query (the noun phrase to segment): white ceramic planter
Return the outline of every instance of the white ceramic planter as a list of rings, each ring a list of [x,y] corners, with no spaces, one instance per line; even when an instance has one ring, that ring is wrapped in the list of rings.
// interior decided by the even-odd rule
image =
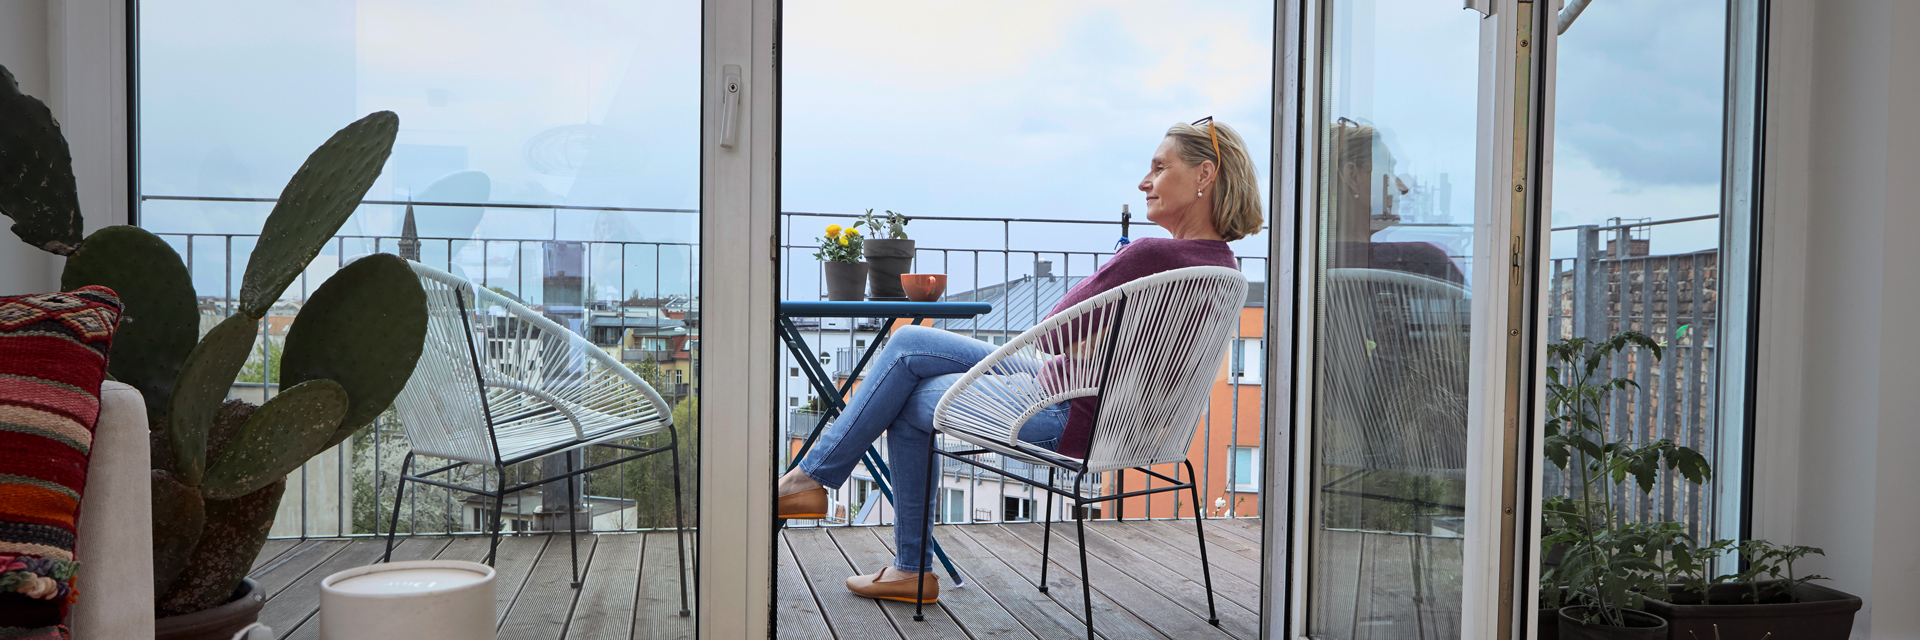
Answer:
[[[461,561],[432,560],[395,562],[363,566],[336,573],[322,580],[319,633],[322,640],[357,640],[369,638],[404,638],[412,640],[495,638],[495,570],[483,564]]]

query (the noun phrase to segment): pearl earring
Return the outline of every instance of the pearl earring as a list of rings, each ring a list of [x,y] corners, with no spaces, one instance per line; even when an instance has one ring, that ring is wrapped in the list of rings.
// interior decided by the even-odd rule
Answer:
[[[1197,191],[1196,193],[1196,197],[1204,197],[1204,193],[1202,192]]]

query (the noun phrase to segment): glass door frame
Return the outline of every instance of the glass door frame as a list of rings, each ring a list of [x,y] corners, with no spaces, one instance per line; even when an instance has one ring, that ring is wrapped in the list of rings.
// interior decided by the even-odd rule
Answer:
[[[1466,535],[1463,563],[1462,638],[1524,638],[1537,589],[1529,540],[1538,534],[1539,428],[1544,422],[1543,381],[1546,324],[1538,290],[1546,280],[1548,231],[1541,212],[1551,211],[1548,184],[1552,113],[1551,52],[1556,34],[1549,21],[1559,9],[1547,0],[1469,0],[1467,9],[1481,12],[1475,190],[1474,293],[1469,405]],[[1266,513],[1287,514],[1287,522],[1267,524],[1267,548],[1280,551],[1266,563],[1264,610],[1267,637],[1306,638],[1312,509],[1312,429],[1314,288],[1310,285],[1316,258],[1316,231],[1318,146],[1321,48],[1320,24],[1333,0],[1284,0],[1276,21],[1276,187],[1274,191],[1273,282],[1290,282],[1293,314],[1269,314],[1268,335],[1289,335],[1293,349],[1269,351],[1269,443],[1288,443],[1288,454],[1268,456],[1267,482],[1290,490],[1267,494]]]
[[[777,380],[774,320],[777,251],[775,213],[777,209],[778,79],[777,39],[780,9],[778,0],[703,1],[701,140],[701,276],[703,339],[699,375],[702,389],[772,389]],[[761,638],[769,632],[773,543],[772,494],[775,466],[772,448],[776,408],[772,393],[746,393],[739,402],[709,402],[700,412],[699,531],[695,567],[700,638]]]

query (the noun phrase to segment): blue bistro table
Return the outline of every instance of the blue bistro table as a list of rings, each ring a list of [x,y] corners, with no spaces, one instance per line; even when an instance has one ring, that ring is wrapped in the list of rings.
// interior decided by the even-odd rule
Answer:
[[[845,408],[848,395],[873,355],[882,349],[897,321],[906,318],[909,324],[918,325],[933,319],[967,319],[988,313],[992,308],[990,304],[978,302],[877,302],[855,301],[781,301],[778,311],[778,327],[783,340],[825,406],[818,420],[789,465],[789,471],[808,453],[823,429]],[[881,327],[850,372],[845,382],[837,386],[813,353],[796,324],[793,318],[873,318],[881,321]],[[888,465],[874,446],[869,446],[861,460],[886,500],[893,501]],[[936,539],[933,543],[933,550],[957,587],[965,581]]]

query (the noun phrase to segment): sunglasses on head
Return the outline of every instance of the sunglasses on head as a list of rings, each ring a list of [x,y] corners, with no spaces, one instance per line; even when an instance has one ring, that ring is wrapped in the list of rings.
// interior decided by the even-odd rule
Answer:
[[[1212,116],[1208,116],[1192,122],[1191,125],[1197,127],[1203,122],[1207,124],[1209,135],[1215,155],[1217,168],[1222,158],[1220,152],[1217,135],[1214,128]]]

